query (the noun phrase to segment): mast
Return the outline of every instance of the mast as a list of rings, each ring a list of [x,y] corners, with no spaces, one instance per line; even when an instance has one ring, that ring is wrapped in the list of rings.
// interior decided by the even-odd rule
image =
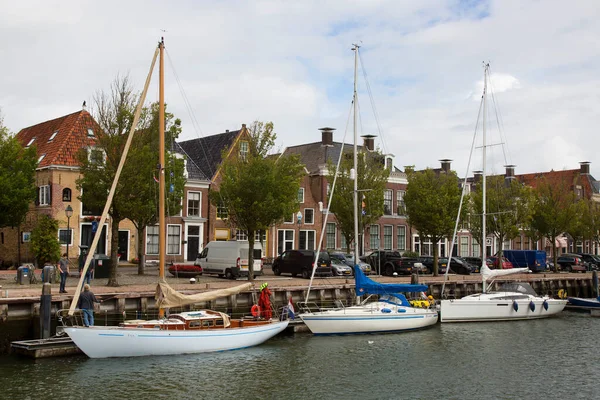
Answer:
[[[354,167],[353,213],[354,215],[354,243],[355,241],[354,249],[355,265],[358,265],[359,257],[359,245],[358,240],[359,236],[358,221],[358,191],[357,148],[357,78],[358,56],[358,50],[360,46],[354,43],[352,49],[355,53],[354,78],[353,107],[353,123],[354,143],[353,147]]]
[[[160,55],[159,62],[159,166],[158,164],[159,172],[159,279],[164,281],[165,267],[166,244],[165,203],[165,175],[164,171],[165,161],[165,120],[164,97],[164,37],[159,44]],[[159,317],[164,317],[164,309],[159,308]]]
[[[489,66],[489,63],[484,63],[484,79],[483,102],[483,120],[482,124],[483,128],[482,149],[483,160],[482,193],[482,267],[487,266],[486,259],[486,187],[486,127],[487,105],[487,78]],[[483,293],[486,293],[486,281],[483,279]]]

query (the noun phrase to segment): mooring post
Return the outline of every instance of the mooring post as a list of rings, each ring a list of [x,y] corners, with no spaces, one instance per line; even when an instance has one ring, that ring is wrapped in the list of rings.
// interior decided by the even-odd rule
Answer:
[[[599,289],[598,271],[592,271],[592,277],[593,289],[596,297],[600,296]]]
[[[419,281],[418,274],[413,273],[411,276],[411,284],[419,284]]]
[[[51,317],[51,284],[47,282],[43,284],[42,293],[40,303],[40,325],[41,339],[45,339],[50,337]]]

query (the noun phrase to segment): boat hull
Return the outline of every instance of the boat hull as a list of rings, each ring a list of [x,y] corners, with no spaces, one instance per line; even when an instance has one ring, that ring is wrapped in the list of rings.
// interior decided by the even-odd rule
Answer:
[[[568,305],[571,307],[585,309],[600,309],[600,301],[596,298],[584,298],[572,297],[568,297]]]
[[[64,331],[69,335],[77,346],[90,358],[129,357],[159,355],[170,355],[200,353],[232,350],[259,345],[283,331],[288,325],[290,321],[286,320],[266,325],[251,327],[202,330],[165,330],[149,328],[93,327],[65,327]]]
[[[383,333],[398,332],[425,328],[436,324],[438,320],[438,314],[436,310],[405,307],[403,312],[397,312],[396,310],[386,313],[375,307],[354,306],[346,308],[301,314],[300,317],[313,334],[318,335],[350,334]]]
[[[545,318],[556,314],[562,311],[566,304],[566,300],[561,300],[541,298],[517,300],[487,300],[473,299],[467,298],[452,300],[442,300],[440,306],[440,322],[466,322],[489,321],[523,320]],[[547,310],[544,306],[545,301],[548,306]],[[530,304],[534,304],[533,311]]]

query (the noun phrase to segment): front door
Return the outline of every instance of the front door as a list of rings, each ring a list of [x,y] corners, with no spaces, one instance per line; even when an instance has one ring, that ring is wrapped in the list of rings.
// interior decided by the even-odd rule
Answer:
[[[98,232],[93,232],[92,224],[87,224],[85,223],[81,225],[81,235],[80,242],[82,246],[91,246],[94,236]],[[97,247],[95,254],[106,254],[106,243],[107,225],[104,225]]]
[[[199,253],[200,249],[200,226],[196,225],[189,225],[187,228],[187,261],[195,261]]]
[[[119,231],[118,234],[118,248],[119,260],[122,261],[127,261],[129,258],[128,249],[129,251],[129,231]]]

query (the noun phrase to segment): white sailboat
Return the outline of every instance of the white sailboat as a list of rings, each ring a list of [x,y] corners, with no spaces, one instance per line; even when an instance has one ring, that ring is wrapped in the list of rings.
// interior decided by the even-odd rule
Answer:
[[[562,311],[566,304],[566,300],[553,299],[548,296],[539,296],[528,283],[518,282],[506,283],[500,287],[498,291],[487,292],[488,282],[497,277],[512,274],[529,272],[529,268],[497,269],[493,270],[489,269],[486,263],[486,246],[483,245],[482,264],[480,269],[484,292],[470,295],[459,299],[443,299],[440,304],[440,322],[469,322],[537,319],[552,316]],[[483,201],[482,226],[482,243],[486,243],[486,125],[487,103],[487,86],[489,71],[489,64],[484,64],[484,86],[482,99],[483,105],[483,165],[482,188]],[[454,248],[454,240],[456,236],[456,229],[455,227],[451,248]],[[458,217],[456,226],[458,226]]]
[[[284,330],[288,326],[289,320],[234,319],[218,311],[204,310],[172,314],[167,318],[163,317],[164,309],[183,306],[229,296],[251,289],[253,284],[248,283],[227,289],[192,295],[184,295],[175,291],[164,282],[164,270],[166,249],[165,226],[165,182],[164,169],[161,168],[159,183],[160,190],[159,215],[159,259],[160,277],[163,281],[158,284],[156,295],[157,305],[160,311],[159,319],[146,321],[140,320],[128,321],[118,326],[109,326],[101,327],[65,326],[63,330],[85,354],[92,358],[187,354],[239,349],[261,344]],[[164,153],[164,43],[162,39],[156,50],[129,136],[110,192],[101,218],[100,225],[105,221],[119,176],[130,145],[145,97],[157,56],[160,56],[159,110],[160,152],[159,166],[165,166]],[[69,315],[73,316],[85,274],[98,242],[100,235],[95,235],[84,268],[81,279],[69,310]]]
[[[358,265],[354,265],[354,271],[356,296],[369,295],[380,296],[376,301],[370,301],[370,296],[361,303],[353,306],[322,310],[315,312],[305,312],[298,315],[314,335],[320,335],[398,332],[425,328],[436,324],[438,320],[438,312],[434,307],[426,308],[413,307],[402,293],[415,293],[427,291],[428,287],[424,285],[400,284],[381,284],[366,277]],[[354,45],[353,49],[355,53],[354,88],[354,97],[353,101],[354,111],[354,193],[353,197],[354,217],[354,242],[355,260],[359,260],[358,247],[358,212],[357,159],[357,87],[358,45]],[[310,291],[310,285],[305,300],[305,304],[308,300]],[[329,203],[335,189],[334,181]]]

